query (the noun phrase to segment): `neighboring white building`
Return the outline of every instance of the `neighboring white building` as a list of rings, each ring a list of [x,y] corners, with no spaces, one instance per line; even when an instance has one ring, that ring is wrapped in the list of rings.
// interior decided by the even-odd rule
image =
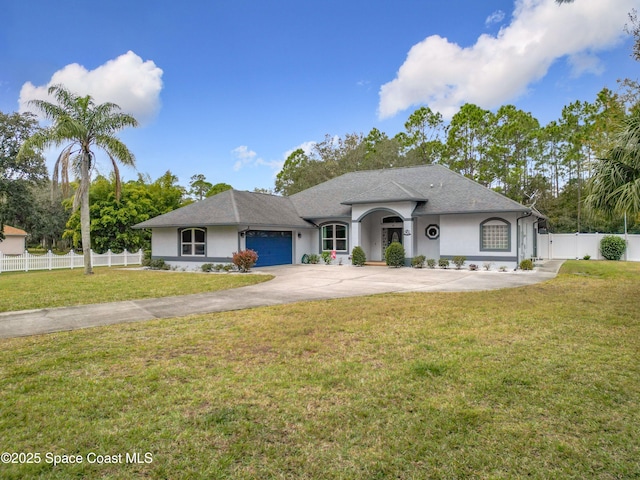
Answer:
[[[4,240],[0,240],[0,252],[5,255],[19,255],[24,253],[26,248],[26,238],[28,234],[23,230],[5,224],[2,230],[5,237]]]
[[[288,197],[284,197],[234,190],[230,190],[141,223],[134,227],[152,229],[152,258],[164,258],[169,263],[183,265],[229,262],[234,252],[248,248],[255,250],[259,257],[257,266],[300,263],[304,254],[335,251],[338,258],[347,263],[352,249],[358,245],[363,248],[369,261],[384,260],[384,249],[394,240],[404,245],[408,264],[413,256],[420,255],[436,259],[464,255],[469,263],[491,262],[497,265],[515,267],[522,259],[536,257],[536,226],[541,214],[440,165],[427,165],[414,167],[354,172],[340,176]]]

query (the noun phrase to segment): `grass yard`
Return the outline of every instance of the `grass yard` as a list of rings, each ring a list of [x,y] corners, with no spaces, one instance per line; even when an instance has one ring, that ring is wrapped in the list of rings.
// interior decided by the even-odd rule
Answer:
[[[274,277],[268,275],[232,274],[204,274],[115,268],[94,268],[94,275],[84,275],[82,269],[5,273],[0,274],[0,312],[78,305],[192,294],[245,286],[269,280]]]
[[[636,263],[568,262],[555,280],[529,287],[490,292],[394,294],[307,303],[106,327],[34,337],[0,340],[0,451],[41,454],[39,464],[0,463],[0,478],[185,478],[237,479],[276,478],[334,479],[441,478],[625,479],[640,477],[640,265]],[[84,463],[52,465],[47,454],[80,456]],[[126,463],[136,452],[141,463]],[[123,463],[88,463],[97,459]]]

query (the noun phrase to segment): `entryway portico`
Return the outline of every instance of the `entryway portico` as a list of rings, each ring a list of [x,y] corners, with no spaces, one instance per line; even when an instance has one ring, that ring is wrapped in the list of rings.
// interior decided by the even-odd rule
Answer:
[[[400,202],[404,205],[394,205],[392,209],[387,206],[367,204],[353,206],[352,224],[351,249],[358,245],[363,248],[369,260],[376,261],[383,261],[385,248],[393,241],[398,241],[404,246],[406,258],[413,258],[415,249],[415,219],[411,217],[411,213],[415,207],[415,202]]]

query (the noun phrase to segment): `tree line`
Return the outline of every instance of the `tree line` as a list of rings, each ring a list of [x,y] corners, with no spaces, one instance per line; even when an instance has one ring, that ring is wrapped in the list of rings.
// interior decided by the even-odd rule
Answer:
[[[583,206],[588,182],[596,164],[614,145],[617,133],[627,118],[639,110],[636,86],[626,82],[618,93],[604,87],[593,102],[577,101],[563,107],[560,118],[543,125],[530,113],[508,104],[492,111],[467,103],[447,122],[436,112],[425,106],[414,111],[404,124],[405,130],[391,137],[375,128],[366,135],[353,133],[338,137],[327,136],[308,152],[298,149],[289,156],[276,179],[275,191],[284,195],[290,195],[350,171],[434,164],[440,164],[516,201],[536,208],[547,217],[554,232],[613,232],[622,229],[622,218],[606,218],[593,213],[586,215]],[[630,229],[640,231],[640,219],[633,217]]]

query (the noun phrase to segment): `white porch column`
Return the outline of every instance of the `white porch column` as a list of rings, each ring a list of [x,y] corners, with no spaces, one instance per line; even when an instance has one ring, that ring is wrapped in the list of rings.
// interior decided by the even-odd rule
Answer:
[[[351,226],[349,252],[350,254],[355,246],[361,246],[361,222],[357,221],[352,221]]]
[[[415,240],[414,237],[415,233],[414,230],[414,223],[412,219],[405,220],[403,221],[404,226],[403,231],[404,238],[403,244],[405,251],[405,257],[410,259],[415,256],[414,249]]]

